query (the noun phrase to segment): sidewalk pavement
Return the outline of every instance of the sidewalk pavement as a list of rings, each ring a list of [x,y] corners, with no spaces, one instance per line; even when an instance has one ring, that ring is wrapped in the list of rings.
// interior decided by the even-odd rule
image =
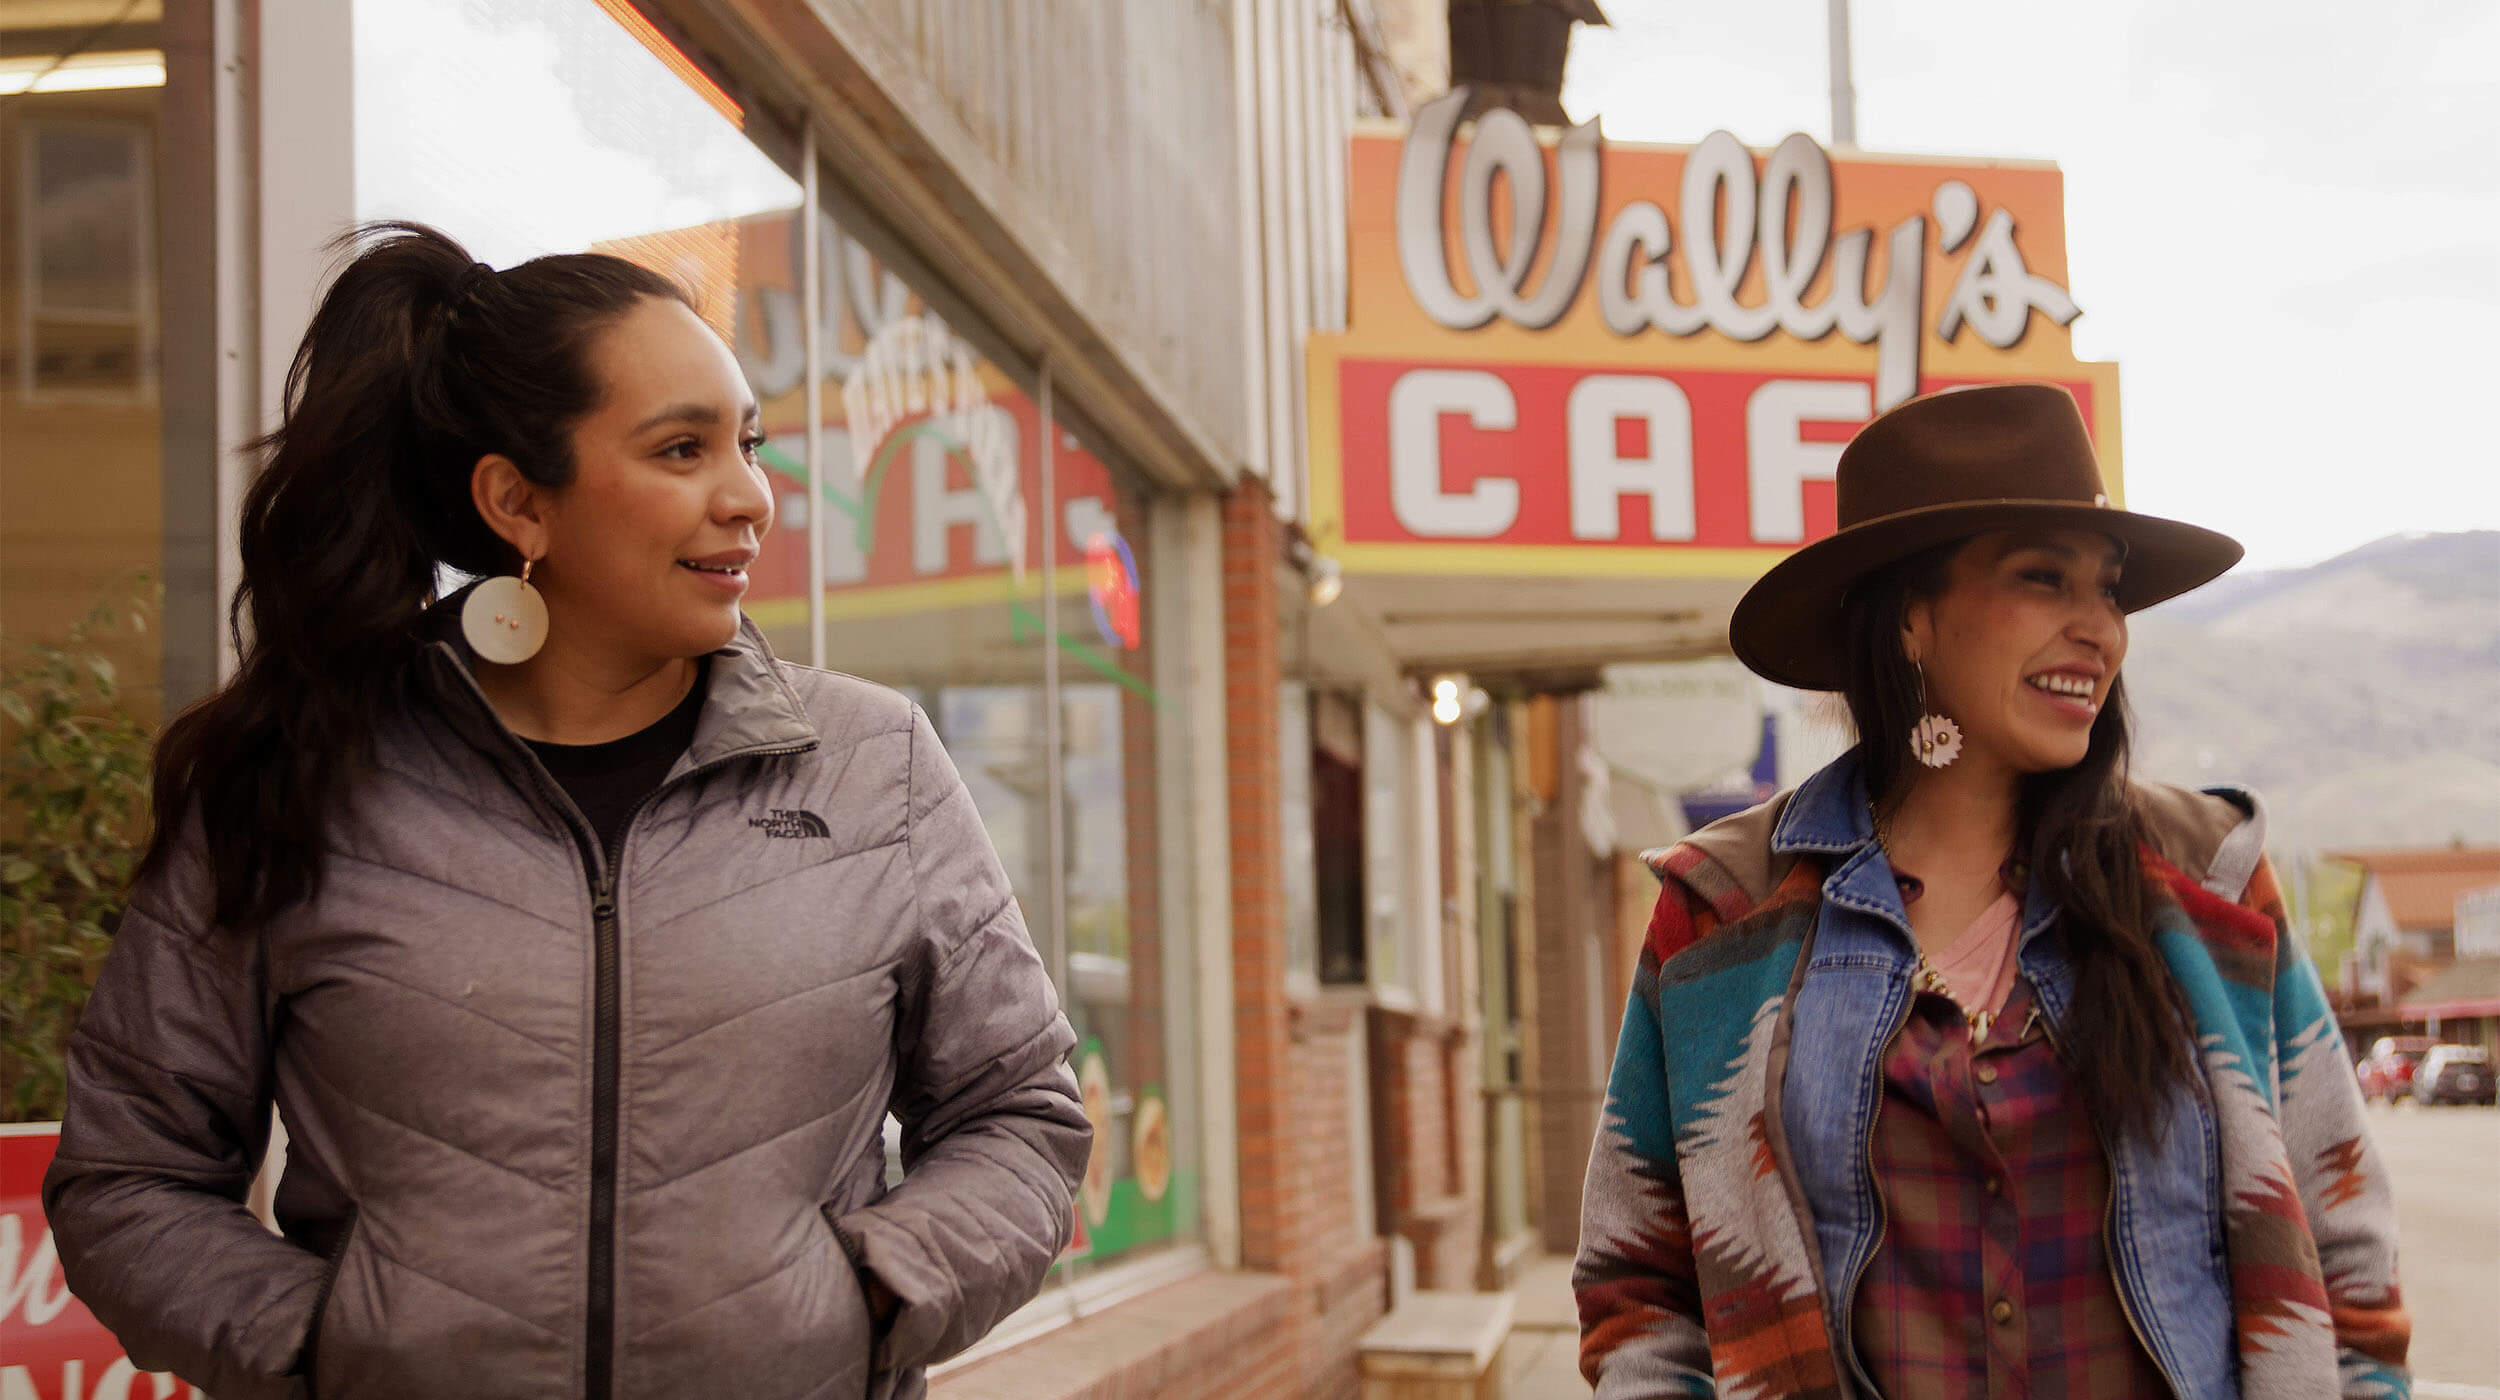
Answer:
[[[1507,1400],[1585,1400],[1592,1392],[1577,1369],[1578,1324],[1569,1279],[1572,1261],[1568,1257],[1546,1255],[1529,1262],[1513,1285],[1516,1301],[1513,1328],[1501,1358]],[[2500,1400],[2500,1387],[2421,1380],[2414,1387],[2415,1400]]]
[[[1581,1378],[1577,1367],[1578,1323],[1570,1284],[1571,1258],[1547,1254],[1530,1261],[1512,1285],[1516,1298],[1513,1328],[1501,1359],[1507,1400],[1586,1400],[1592,1390]]]

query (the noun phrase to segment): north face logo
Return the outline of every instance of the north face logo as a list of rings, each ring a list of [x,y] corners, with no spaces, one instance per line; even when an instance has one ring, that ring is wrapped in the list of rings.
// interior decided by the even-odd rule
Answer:
[[[795,839],[830,838],[830,829],[819,815],[804,809],[772,809],[767,816],[750,818],[749,827],[762,830],[768,838]]]

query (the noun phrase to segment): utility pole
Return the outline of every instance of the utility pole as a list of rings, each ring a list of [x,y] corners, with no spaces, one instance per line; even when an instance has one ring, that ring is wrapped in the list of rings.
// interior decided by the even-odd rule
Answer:
[[[1857,142],[1855,124],[1855,94],[1852,76],[1849,18],[1849,0],[1828,0],[1828,23],[1831,115],[1831,141],[1834,146],[1854,146]]]

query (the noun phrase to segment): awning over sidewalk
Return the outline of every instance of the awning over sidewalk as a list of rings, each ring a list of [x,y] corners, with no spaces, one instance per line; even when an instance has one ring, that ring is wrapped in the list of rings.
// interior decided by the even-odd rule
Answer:
[[[2377,1028],[2438,1020],[2442,1022],[2500,1016],[2500,956],[2460,959],[2418,986],[2396,1006],[2358,1009],[2339,1013],[2339,1019],[2346,1028]]]
[[[1480,677],[1584,671],[1619,662],[1676,660],[1725,653],[1727,619],[1746,582],[1738,579],[1507,577],[1466,574],[1365,574],[1347,570],[1344,597],[1375,621],[1391,653],[1411,672],[1461,671]]]

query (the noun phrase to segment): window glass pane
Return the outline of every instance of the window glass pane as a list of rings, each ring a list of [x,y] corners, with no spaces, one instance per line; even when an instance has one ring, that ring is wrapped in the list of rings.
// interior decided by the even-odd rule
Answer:
[[[156,22],[112,24],[123,5],[56,5],[57,27],[0,27],[0,147],[0,660],[20,659],[25,644],[59,642],[101,609],[116,620],[79,649],[106,661],[117,685],[110,701],[90,687],[86,708],[121,707],[150,725],[162,714],[160,631],[133,626],[130,614],[164,576],[164,451],[160,361],[158,154],[165,73]],[[80,54],[62,61],[71,41],[86,41]],[[0,743],[15,735],[0,719]]]
[[[1080,1198],[1078,1256],[1086,1268],[1129,1257],[1195,1232],[1198,1195],[1190,1045],[1168,1027],[1189,1024],[1190,953],[1182,891],[1166,891],[1161,843],[1179,839],[1177,824],[1165,822],[1160,751],[1177,726],[1176,698],[1165,687],[1152,637],[1157,592],[1146,497],[1063,432],[1054,437],[1055,498],[1050,513],[1062,539],[1057,605],[1062,761],[1066,794],[1067,991],[1072,1019],[1080,1036],[1079,1073],[1098,1143]]]
[[[826,211],[819,221],[819,481],[808,492],[803,241],[795,219],[773,211],[741,218],[737,350],[764,407],[767,463],[779,494],[779,524],[752,573],[748,610],[781,655],[803,659],[817,652],[808,606],[811,522],[823,581],[822,664],[904,689],[924,706],[965,779],[1081,1040],[1074,1063],[1099,1133],[1066,1272],[1076,1274],[1197,1232],[1195,1062],[1166,1033],[1166,1011],[1195,987],[1187,938],[1167,936],[1186,897],[1161,878],[1164,786],[1179,780],[1155,759],[1178,720],[1157,669],[1147,498],[1071,432],[1050,430],[1047,453],[1055,492],[1045,491],[1042,405],[1022,382],[985,358]],[[1055,621],[1057,690],[1051,690],[1047,616]]]
[[[778,655],[894,685],[920,702],[959,768],[1000,856],[1034,938],[1056,968],[1061,960],[1049,906],[1049,775],[1044,653],[1039,405],[1007,373],[982,358],[893,273],[883,268],[826,213],[819,221],[820,459],[817,494],[808,494],[804,232],[795,209],[745,215],[731,224],[741,257],[727,299],[736,309],[733,345],[761,404],[766,442],[760,454],[777,494],[776,526],[764,539],[745,606]],[[821,554],[825,628],[820,658],[808,605],[811,536]],[[1057,541],[1064,585],[1083,588],[1073,545]]]
[[[1366,705],[1363,764],[1366,912],[1369,976],[1373,985],[1413,990],[1413,969],[1407,947],[1408,868],[1401,842],[1410,825],[1402,819],[1411,746],[1411,727],[1376,706]]]
[[[1295,977],[1316,979],[1319,974],[1319,921],[1313,803],[1313,773],[1309,691],[1301,681],[1284,681],[1279,696],[1279,772],[1283,811],[1281,824],[1288,970]]]
[[[1366,908],[1366,804],[1364,792],[1364,707],[1359,697],[1333,691],[1313,691],[1306,711],[1310,727],[1310,789],[1313,876],[1320,980],[1331,985],[1361,984],[1367,980],[1369,935]]]
[[[440,227],[498,268],[544,253],[578,251],[632,239],[627,248],[708,289],[740,258],[731,221],[758,211],[795,207],[800,197],[797,180],[749,139],[750,116],[622,0],[355,0],[356,207],[360,219],[413,218]]]

